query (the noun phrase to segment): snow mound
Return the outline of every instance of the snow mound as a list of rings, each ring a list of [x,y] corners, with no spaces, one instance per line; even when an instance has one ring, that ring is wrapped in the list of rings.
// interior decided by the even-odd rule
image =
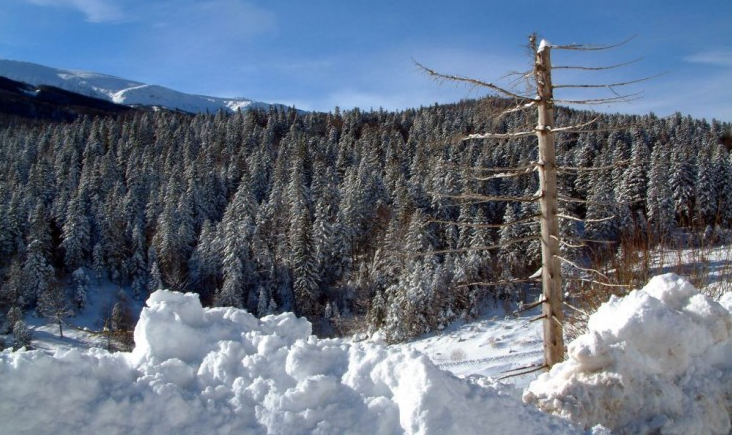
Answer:
[[[313,337],[309,323],[289,313],[258,319],[244,311],[231,308],[203,309],[196,295],[159,291],[151,295],[135,330],[136,347],[132,353],[111,353],[101,350],[61,349],[50,355],[40,351],[0,352],[0,420],[5,434],[278,434],[481,434],[487,432],[506,434],[557,434],[582,433],[567,421],[543,413],[495,390],[462,380],[438,369],[424,355],[402,346],[391,348],[369,342],[352,344],[342,340],[323,340]]]
[[[532,383],[524,394],[524,402],[536,404],[540,409],[567,417],[585,427],[599,423],[619,434],[728,434],[732,428],[730,421],[732,406],[732,323],[728,309],[698,292],[691,284],[673,273],[655,277],[641,290],[637,290],[622,298],[613,298],[590,317],[587,333],[578,338],[568,346],[568,360],[555,366]],[[725,298],[722,303],[730,307],[731,298]]]

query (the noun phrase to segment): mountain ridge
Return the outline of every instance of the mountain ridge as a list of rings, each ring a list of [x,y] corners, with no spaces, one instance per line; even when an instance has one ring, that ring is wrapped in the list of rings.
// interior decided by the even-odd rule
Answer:
[[[30,84],[34,86],[45,85],[127,106],[154,106],[193,113],[217,112],[221,110],[228,112],[251,109],[268,109],[273,106],[283,108],[288,106],[255,101],[245,98],[226,98],[186,93],[162,86],[148,84],[111,75],[89,71],[54,68],[30,62],[4,59],[0,59],[0,76],[16,81]]]
[[[42,122],[46,121],[69,122],[73,121],[82,115],[95,116],[115,116],[145,109],[139,109],[76,93],[48,85],[33,85],[0,76],[0,126],[10,125],[17,122]]]

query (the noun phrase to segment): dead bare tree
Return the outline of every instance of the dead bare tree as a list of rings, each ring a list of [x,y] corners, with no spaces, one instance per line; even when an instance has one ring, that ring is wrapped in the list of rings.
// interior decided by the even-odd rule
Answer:
[[[592,51],[613,48],[628,42],[612,45],[553,45],[544,40],[537,43],[536,34],[529,37],[529,46],[534,56],[533,70],[518,76],[532,79],[532,85],[527,92],[512,91],[493,83],[458,75],[443,74],[417,63],[422,70],[437,80],[453,81],[484,88],[513,101],[512,106],[499,114],[501,116],[522,111],[536,110],[536,124],[533,130],[498,133],[484,133],[467,135],[463,140],[509,140],[536,135],[538,144],[538,160],[522,167],[508,168],[481,168],[494,174],[480,179],[518,176],[537,171],[540,189],[535,195],[523,197],[491,196],[472,194],[453,195],[449,197],[470,202],[501,201],[538,202],[540,206],[540,235],[504,243],[469,249],[494,249],[538,237],[541,242],[542,265],[539,272],[528,278],[515,279],[509,282],[533,282],[540,278],[542,285],[542,297],[528,307],[542,306],[542,314],[537,319],[543,320],[545,362],[541,366],[525,368],[522,373],[553,366],[564,359],[564,344],[563,325],[564,321],[561,264],[565,263],[584,272],[599,272],[582,267],[560,255],[560,246],[584,247],[583,241],[576,245],[562,241],[559,231],[559,219],[578,219],[559,213],[559,200],[587,202],[581,199],[563,197],[558,194],[557,177],[559,170],[556,159],[555,134],[587,132],[596,122],[598,118],[576,125],[557,127],[554,121],[554,103],[577,104],[602,104],[629,101],[638,97],[639,93],[623,94],[617,92],[616,88],[641,82],[651,78],[604,84],[553,84],[551,71],[555,68],[595,71],[621,67],[633,62],[603,67],[563,66],[553,67],[551,61],[551,49]],[[555,100],[552,90],[562,88],[605,88],[613,94],[609,97],[580,100]],[[561,168],[565,171],[602,170],[602,168]],[[523,224],[526,218],[512,222],[502,223],[501,227]],[[483,285],[506,285],[508,281],[498,281],[493,283],[479,283]]]

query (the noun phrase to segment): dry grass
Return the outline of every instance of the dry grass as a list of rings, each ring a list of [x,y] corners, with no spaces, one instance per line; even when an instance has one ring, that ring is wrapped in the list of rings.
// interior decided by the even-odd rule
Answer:
[[[464,350],[457,348],[458,349],[453,349],[450,354],[450,360],[454,362],[458,362],[463,361],[466,359],[466,354]]]
[[[585,332],[588,318],[602,304],[614,296],[622,296],[634,289],[642,288],[652,276],[672,272],[685,278],[704,294],[716,300],[725,292],[732,291],[732,245],[726,238],[710,242],[695,234],[678,234],[674,241],[660,242],[653,246],[649,244],[636,241],[624,241],[613,255],[597,256],[589,267],[600,272],[608,279],[595,276],[592,282],[570,282],[567,289],[565,335],[571,339]]]

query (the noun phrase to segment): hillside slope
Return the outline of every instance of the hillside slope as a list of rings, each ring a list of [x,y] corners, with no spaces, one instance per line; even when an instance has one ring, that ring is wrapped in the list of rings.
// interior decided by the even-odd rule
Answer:
[[[85,71],[58,69],[28,62],[0,59],[0,76],[34,85],[49,85],[69,91],[119,104],[130,106],[156,106],[172,110],[179,110],[192,113],[216,112],[220,110],[234,112],[239,109],[261,108],[268,109],[271,105],[267,103],[253,101],[245,98],[225,98],[188,94],[160,86],[147,84],[109,75]]]
[[[0,77],[0,125],[7,125],[16,120],[60,121],[71,122],[81,115],[98,116],[104,116],[117,115],[135,110],[130,107],[75,93],[51,86],[44,85],[36,86]]]

